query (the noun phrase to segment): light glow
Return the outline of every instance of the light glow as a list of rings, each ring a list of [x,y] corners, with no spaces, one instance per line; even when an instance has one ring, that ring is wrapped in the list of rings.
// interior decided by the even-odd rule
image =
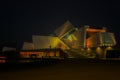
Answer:
[[[93,29],[89,28],[85,31],[90,32],[106,32],[106,30],[102,29]]]
[[[108,50],[112,50],[114,49],[110,46],[109,46],[105,49]]]
[[[101,48],[99,47],[97,47],[96,50],[97,53],[100,54],[103,52]]]

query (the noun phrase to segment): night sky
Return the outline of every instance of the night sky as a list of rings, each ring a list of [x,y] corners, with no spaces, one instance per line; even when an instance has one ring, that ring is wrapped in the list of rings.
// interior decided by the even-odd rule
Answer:
[[[4,0],[0,2],[0,21],[1,19],[0,26],[0,45],[9,45],[20,46],[25,41],[32,41],[32,35],[47,35],[53,33],[54,30],[68,20],[75,26],[80,27],[86,25],[96,26],[107,27],[107,30],[111,32],[115,33],[116,39],[117,37],[117,42],[120,43],[120,30],[119,26],[120,20],[120,2],[113,0],[114,1],[108,0],[103,0],[105,1],[99,0],[101,1],[96,0],[92,1],[93,0],[76,0],[78,1],[72,0],[53,0],[55,1],[50,0],[46,1],[47,0],[41,0],[37,1],[33,0],[34,1],[28,0],[23,0],[25,1],[19,0],[10,0],[6,1]]]

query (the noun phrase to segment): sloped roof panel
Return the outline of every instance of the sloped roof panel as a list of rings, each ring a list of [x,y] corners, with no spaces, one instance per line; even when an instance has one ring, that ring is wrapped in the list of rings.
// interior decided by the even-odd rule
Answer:
[[[66,33],[75,27],[68,21],[66,21],[66,22],[55,30],[55,34],[60,38]]]

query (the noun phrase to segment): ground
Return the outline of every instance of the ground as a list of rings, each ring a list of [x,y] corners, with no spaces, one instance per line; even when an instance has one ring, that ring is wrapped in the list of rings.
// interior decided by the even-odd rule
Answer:
[[[0,76],[0,80],[119,80],[120,78],[120,66],[119,61],[106,61],[90,60],[85,60],[80,59],[76,60],[70,60],[62,61],[52,64],[42,66],[38,63],[33,63],[28,65],[28,64],[23,66],[17,65],[18,66],[8,65],[10,66],[9,69],[3,70],[1,68]],[[6,66],[5,68],[7,68]]]

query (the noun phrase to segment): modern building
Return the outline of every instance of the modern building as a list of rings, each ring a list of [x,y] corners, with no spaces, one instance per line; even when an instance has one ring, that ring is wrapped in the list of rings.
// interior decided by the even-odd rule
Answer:
[[[68,21],[65,23],[57,29],[55,30],[55,34],[57,35],[60,40],[61,40],[71,48],[79,48],[77,49],[82,48],[94,47],[103,46],[115,46],[116,44],[116,42],[114,34],[110,32],[107,32],[105,28],[104,27],[100,29],[91,28],[90,26],[86,25],[83,27],[78,28],[80,29],[73,27],[73,25]]]
[[[108,32],[105,27],[101,28],[94,28],[88,25],[86,25],[83,27],[77,28],[72,25],[69,21],[66,21],[66,22],[55,30],[52,36],[47,36],[33,35],[32,38],[33,42],[31,43],[29,43],[25,42],[23,46],[23,50],[31,50],[36,49],[34,50],[39,49],[54,49],[59,48],[63,50],[71,50],[75,49],[78,51],[75,51],[82,54],[87,53],[95,53],[104,55],[106,55],[102,53],[105,53],[105,49],[107,50],[108,49],[112,49],[107,47],[111,47],[116,45],[116,41],[115,38],[114,33]],[[90,50],[93,48],[94,48],[94,50]],[[101,48],[103,47],[106,49]],[[82,51],[79,51],[80,50]]]

